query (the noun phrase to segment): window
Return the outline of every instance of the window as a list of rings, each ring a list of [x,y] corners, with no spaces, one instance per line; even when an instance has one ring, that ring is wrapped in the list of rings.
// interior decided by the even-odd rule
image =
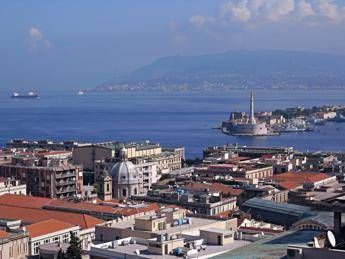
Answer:
[[[39,242],[35,242],[34,245],[34,254],[38,254],[39,251],[39,247],[40,243]]]
[[[63,237],[63,242],[66,243],[69,241],[69,234],[64,234]]]
[[[127,191],[128,190],[124,189],[122,191],[122,196],[125,197],[127,196]]]
[[[53,243],[59,243],[59,237],[54,237],[53,239]]]

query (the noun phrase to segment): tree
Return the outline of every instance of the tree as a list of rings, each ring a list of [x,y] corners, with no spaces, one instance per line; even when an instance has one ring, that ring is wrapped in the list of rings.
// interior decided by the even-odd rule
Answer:
[[[81,259],[82,248],[81,247],[81,242],[75,233],[71,231],[70,234],[70,240],[69,244],[70,244],[66,251],[65,258],[72,259]]]
[[[63,251],[61,250],[63,249],[60,249],[57,255],[57,259],[66,259],[66,257]]]

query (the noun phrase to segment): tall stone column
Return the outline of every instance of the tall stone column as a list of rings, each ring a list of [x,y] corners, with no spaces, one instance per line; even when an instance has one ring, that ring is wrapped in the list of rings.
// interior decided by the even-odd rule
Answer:
[[[254,116],[254,95],[253,91],[251,91],[250,100],[250,114],[249,123],[252,124],[256,124],[256,122]]]

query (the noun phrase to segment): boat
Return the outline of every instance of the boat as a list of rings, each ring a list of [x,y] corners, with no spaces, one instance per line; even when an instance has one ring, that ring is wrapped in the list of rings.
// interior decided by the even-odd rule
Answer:
[[[344,116],[341,114],[336,114],[338,115],[334,118],[330,120],[333,122],[345,122],[345,116]]]
[[[21,94],[17,92],[13,92],[11,96],[11,98],[18,99],[34,99],[39,97],[37,93],[33,92],[29,92],[26,94]]]
[[[305,121],[300,119],[294,119],[290,120],[280,128],[280,132],[297,132],[312,131],[314,130],[312,126]]]
[[[323,119],[319,118],[316,118],[312,119],[311,123],[313,123],[315,125],[325,125],[326,123],[327,122]]]
[[[79,95],[84,95],[86,93],[82,90],[80,90],[76,93]]]

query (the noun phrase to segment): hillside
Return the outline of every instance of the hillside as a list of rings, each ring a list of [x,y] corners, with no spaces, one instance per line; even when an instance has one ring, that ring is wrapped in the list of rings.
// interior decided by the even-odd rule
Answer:
[[[320,88],[324,87],[341,88],[345,85],[345,57],[327,54],[292,51],[264,50],[260,51],[250,51],[240,50],[222,53],[194,56],[173,56],[161,58],[132,72],[127,76],[119,77],[101,86],[101,88],[117,87],[124,86],[144,89],[147,88],[177,87],[192,88],[198,87],[225,88],[239,88],[243,87],[262,88],[297,88]]]

